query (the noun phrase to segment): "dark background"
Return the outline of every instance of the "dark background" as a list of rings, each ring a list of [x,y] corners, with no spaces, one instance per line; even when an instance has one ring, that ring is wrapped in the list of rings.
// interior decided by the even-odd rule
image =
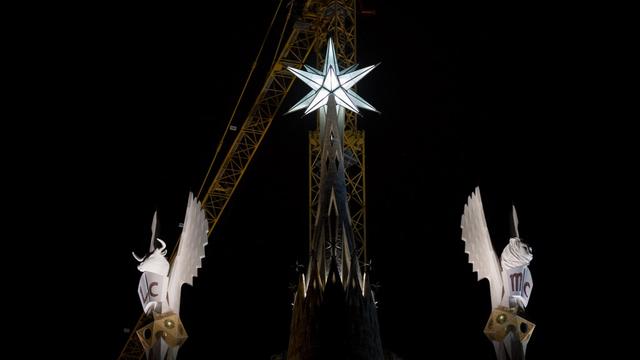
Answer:
[[[539,9],[417,6],[412,3],[379,0],[364,2],[377,15],[358,17],[358,62],[363,65],[382,63],[358,85],[358,92],[382,113],[364,112],[359,122],[366,131],[366,165],[368,253],[373,260],[372,281],[381,285],[377,295],[383,345],[406,359],[432,358],[443,351],[453,358],[493,359],[495,351],[482,332],[490,310],[488,283],[478,283],[465,254],[459,224],[466,197],[479,185],[495,250],[500,251],[507,244],[511,203],[517,206],[522,237],[535,249],[531,268],[535,284],[526,317],[537,324],[526,355],[530,360],[556,357],[577,352],[576,342],[588,323],[583,312],[568,311],[565,301],[587,282],[578,270],[579,252],[589,244],[575,237],[577,227],[595,223],[579,213],[583,196],[599,197],[581,168],[598,154],[583,147],[582,120],[569,111],[576,67],[566,57],[575,42],[571,31],[559,31],[564,18]],[[64,282],[47,282],[66,313],[79,320],[71,329],[54,331],[75,345],[65,347],[71,355],[90,354],[89,358],[114,359],[142,311],[136,292],[139,276],[131,251],[141,254],[148,245],[153,211],[159,210],[160,237],[173,247],[179,233],[189,190],[197,192],[276,7],[275,1],[223,3],[214,8],[143,6],[81,9],[83,16],[68,15],[55,22],[56,32],[41,31],[42,49],[38,55],[52,60],[42,67],[43,92],[54,94],[42,105],[56,115],[41,130],[42,143],[55,150],[42,152],[43,173],[52,189],[49,211],[58,219],[48,233],[56,233],[57,245],[67,256],[56,260]],[[287,348],[296,260],[305,262],[307,240],[307,133],[316,122],[301,112],[276,118],[210,240],[207,255],[194,287],[183,287],[181,316],[190,338],[180,351],[180,359],[221,358],[264,359]],[[265,73],[260,65],[237,118],[243,119]],[[297,81],[282,108],[288,108],[309,90]],[[271,37],[263,58],[269,64],[276,37]]]

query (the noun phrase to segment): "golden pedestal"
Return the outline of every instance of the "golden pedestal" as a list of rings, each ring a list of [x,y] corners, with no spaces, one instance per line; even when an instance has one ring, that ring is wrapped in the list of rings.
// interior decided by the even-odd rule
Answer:
[[[156,342],[162,339],[171,347],[180,346],[185,342],[188,336],[184,328],[178,315],[172,312],[168,312],[162,314],[153,312],[154,321],[141,328],[136,332],[145,350],[146,351],[154,346]]]
[[[514,333],[521,343],[525,344],[528,342],[535,327],[535,324],[519,316],[513,311],[506,308],[500,307],[493,310],[487,323],[484,330],[485,335],[491,340],[501,342],[510,332],[514,332]]]

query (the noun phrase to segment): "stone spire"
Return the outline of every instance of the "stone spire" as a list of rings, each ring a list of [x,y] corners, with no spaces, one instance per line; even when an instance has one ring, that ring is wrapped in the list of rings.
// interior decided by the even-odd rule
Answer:
[[[383,359],[376,309],[366,276],[361,270],[357,255],[348,204],[343,148],[344,114],[346,110],[357,112],[359,107],[375,111],[373,107],[349,89],[375,67],[373,66],[357,70],[355,66],[340,71],[331,39],[329,39],[323,72],[308,67],[306,71],[289,68],[292,72],[314,89],[289,111],[307,108],[306,114],[317,109],[320,117],[321,169],[318,207],[309,246],[309,261],[305,275],[301,275],[295,299],[287,359]]]

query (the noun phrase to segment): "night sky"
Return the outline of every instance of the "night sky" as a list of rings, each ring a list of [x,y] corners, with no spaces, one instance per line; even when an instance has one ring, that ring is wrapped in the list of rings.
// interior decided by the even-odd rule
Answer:
[[[377,296],[383,346],[407,359],[427,359],[444,350],[453,358],[493,359],[493,348],[482,332],[490,311],[488,283],[476,281],[460,238],[460,218],[467,196],[479,185],[495,250],[500,251],[508,242],[511,203],[517,205],[521,236],[533,247],[534,259],[530,266],[535,285],[525,318],[537,324],[526,358],[539,359],[570,353],[556,319],[566,315],[557,302],[566,292],[566,281],[555,276],[575,268],[561,261],[570,251],[568,216],[577,192],[570,176],[579,152],[565,141],[574,120],[551,110],[561,91],[559,41],[554,41],[547,20],[521,8],[506,16],[499,9],[414,7],[397,1],[366,1],[377,15],[358,17],[358,62],[363,66],[382,63],[358,84],[357,92],[382,113],[363,112],[360,123],[366,131],[366,181],[368,208],[368,252],[373,261],[372,282],[380,285]],[[78,279],[66,285],[85,289],[72,312],[96,326],[83,345],[100,349],[88,358],[115,359],[142,310],[136,293],[139,276],[131,251],[141,254],[148,246],[152,216],[157,208],[161,227],[159,235],[172,248],[180,231],[189,191],[198,190],[278,1],[254,2],[226,2],[218,8],[114,8],[97,10],[68,29],[66,45],[75,50],[64,69],[73,69],[74,96],[65,103],[74,105],[71,116],[84,122],[62,125],[78,134],[58,142],[69,178],[57,174],[61,191],[71,196],[79,214],[65,217],[67,226],[78,223],[82,231],[69,227],[62,229],[92,260],[90,267],[98,269],[89,283]],[[306,262],[308,236],[307,195],[307,132],[315,126],[314,118],[298,113],[277,117],[209,241],[207,255],[194,287],[183,287],[181,316],[189,336],[179,355],[181,359],[224,358],[266,359],[287,348],[296,261]],[[266,72],[259,66],[235,124],[239,126]],[[282,107],[287,109],[309,90],[298,81]],[[275,37],[271,38],[263,61],[270,64]]]

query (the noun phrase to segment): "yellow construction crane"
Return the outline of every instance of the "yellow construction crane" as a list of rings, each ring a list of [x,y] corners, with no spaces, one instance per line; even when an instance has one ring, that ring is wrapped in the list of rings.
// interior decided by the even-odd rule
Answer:
[[[288,2],[287,17],[280,38],[280,42],[287,37],[283,45],[278,47],[273,63],[264,83],[246,118],[239,127],[230,127],[269,33],[268,31],[224,134],[198,195],[207,216],[210,236],[281,106],[296,77],[286,69],[290,66],[300,70],[313,50],[319,66],[323,61],[327,35],[333,38],[339,63],[343,68],[356,64],[356,0],[306,0],[298,15],[294,13],[295,1]],[[357,128],[356,113],[346,112],[344,137],[345,155],[349,157],[346,179],[349,196],[349,204],[360,264],[366,264],[366,220],[364,131]],[[319,134],[317,129],[309,133],[309,224],[315,216],[320,175],[319,170]],[[117,359],[143,359],[144,351],[135,331],[148,323],[143,313]],[[212,172],[225,138],[230,132],[236,135],[213,177]],[[270,26],[272,26],[282,7],[281,0]],[[294,18],[291,26],[292,13]]]

